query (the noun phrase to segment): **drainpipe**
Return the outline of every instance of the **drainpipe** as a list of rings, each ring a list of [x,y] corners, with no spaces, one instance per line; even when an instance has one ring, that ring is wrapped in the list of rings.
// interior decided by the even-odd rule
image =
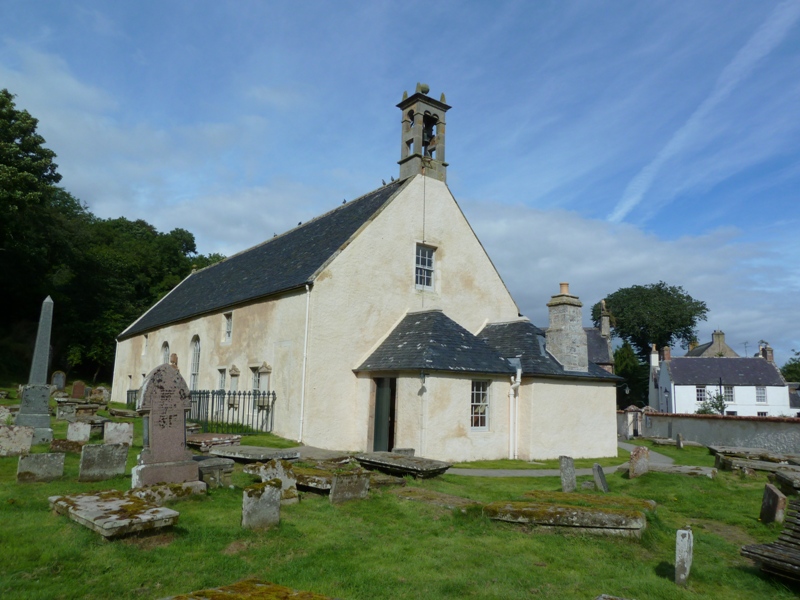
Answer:
[[[509,359],[509,363],[516,368],[516,375],[511,377],[511,384],[509,390],[509,459],[514,459],[518,458],[517,441],[519,413],[518,401],[519,389],[522,371],[520,358]]]
[[[301,391],[300,416],[298,442],[302,442],[303,438],[304,414],[305,393],[306,373],[308,343],[309,321],[310,295],[310,283],[305,285],[306,291],[306,311],[302,368]]]

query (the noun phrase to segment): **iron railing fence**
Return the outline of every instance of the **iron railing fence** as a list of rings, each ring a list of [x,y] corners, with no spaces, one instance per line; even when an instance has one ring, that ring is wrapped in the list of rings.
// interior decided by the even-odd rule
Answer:
[[[203,432],[243,434],[242,435],[272,432],[274,422],[274,406],[276,399],[276,392],[253,390],[249,391],[199,390],[190,392],[190,409],[187,415],[187,420],[199,424]],[[126,400],[128,409],[135,410],[139,390],[128,390]]]

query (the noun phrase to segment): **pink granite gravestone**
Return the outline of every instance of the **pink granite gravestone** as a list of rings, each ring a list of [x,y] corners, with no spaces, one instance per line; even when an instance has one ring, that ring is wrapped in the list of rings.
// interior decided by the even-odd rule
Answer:
[[[84,382],[80,381],[75,381],[73,384],[71,398],[76,399],[84,399],[85,395],[85,386]]]
[[[193,482],[199,480],[199,472],[197,463],[191,459],[192,455],[186,448],[185,433],[185,422],[186,412],[190,407],[190,392],[184,379],[174,366],[162,364],[151,371],[144,383],[139,397],[140,401],[136,411],[143,416],[143,449],[138,458],[137,466],[132,469],[132,487],[137,488],[156,484]]]

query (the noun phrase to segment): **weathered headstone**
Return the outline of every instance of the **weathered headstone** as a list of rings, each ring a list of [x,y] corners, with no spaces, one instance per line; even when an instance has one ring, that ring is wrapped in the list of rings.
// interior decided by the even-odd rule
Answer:
[[[80,421],[75,421],[68,424],[67,435],[67,440],[77,442],[88,442],[91,435],[91,423]]]
[[[84,399],[88,400],[91,396],[93,391],[93,388],[89,386],[86,386],[84,390]]]
[[[787,497],[775,486],[769,483],[765,485],[760,514],[760,519],[762,523],[783,522],[784,520],[787,503]]]
[[[15,456],[28,453],[31,447],[34,434],[34,430],[32,427],[18,426],[10,426],[0,425],[0,457],[5,456]]]
[[[103,440],[104,444],[125,444],[129,446],[132,445],[133,437],[133,424],[124,422],[106,422],[104,425],[104,436]]]
[[[597,489],[605,493],[609,492],[609,488],[606,480],[604,472],[602,468],[598,463],[594,463],[592,468],[594,481]]]
[[[649,471],[649,448],[641,446],[637,446],[630,452],[629,473],[629,478],[633,479],[642,475]]]
[[[86,387],[83,381],[75,381],[73,384],[71,394],[71,398],[76,399],[84,399],[85,397]]]
[[[576,474],[572,457],[564,456],[559,457],[560,472],[562,491],[565,492],[573,492],[577,489]]]
[[[691,528],[687,528],[677,531],[676,540],[675,577],[675,582],[677,585],[686,586],[689,578],[692,563],[693,553],[693,536]]]
[[[261,478],[262,482],[277,480],[281,482],[281,503],[286,505],[298,503],[299,499],[297,488],[297,478],[291,463],[285,460],[280,460],[274,459],[264,463],[257,463],[245,466],[244,471],[247,474],[254,475]]]
[[[363,471],[348,473],[339,473],[334,475],[330,491],[329,498],[331,504],[337,504],[353,500],[367,498],[369,491],[369,474]]]
[[[65,453],[39,453],[20,456],[18,464],[17,475],[17,482],[23,483],[45,481],[51,481],[62,476],[64,471],[64,465]]]
[[[101,481],[124,474],[127,460],[129,446],[123,444],[95,444],[86,446],[82,448],[78,481]]]
[[[74,421],[77,415],[77,407],[73,404],[69,404],[59,403],[56,408],[56,420]]]
[[[186,449],[185,432],[186,411],[190,409],[190,393],[186,382],[177,370],[170,365],[162,364],[152,370],[146,378],[138,398],[137,410],[143,417],[143,448],[132,471],[132,487],[140,487],[162,483],[181,483],[199,480],[198,464],[192,460],[192,454]]]
[[[280,522],[281,490],[281,483],[277,479],[249,486],[245,488],[243,492],[242,515],[242,527],[250,529],[264,528]]]
[[[676,436],[676,448],[682,450],[684,447],[684,443],[683,437],[679,432]]]
[[[217,457],[199,456],[195,455],[192,459],[198,462],[200,479],[206,484],[208,488],[231,487],[232,483],[231,476],[236,462],[232,459]]]
[[[53,439],[53,432],[50,423],[49,406],[50,388],[47,382],[47,377],[50,349],[50,340],[53,312],[53,300],[48,296],[42,304],[33,358],[29,375],[28,385],[22,386],[20,408],[15,421],[17,425],[30,427],[34,428],[33,444],[48,443]]]
[[[55,386],[57,391],[64,391],[66,384],[66,374],[62,371],[54,371],[51,377],[51,385]]]

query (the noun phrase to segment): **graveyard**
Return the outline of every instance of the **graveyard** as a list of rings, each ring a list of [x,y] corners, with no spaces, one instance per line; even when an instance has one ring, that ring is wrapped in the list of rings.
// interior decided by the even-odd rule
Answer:
[[[763,523],[759,517],[768,470],[724,468],[734,458],[716,457],[703,447],[675,447],[637,439],[636,445],[675,459],[672,471],[652,469],[632,477],[633,467],[615,468],[631,458],[625,450],[605,461],[604,492],[592,461],[500,462],[453,465],[453,469],[418,477],[371,471],[348,455],[323,461],[273,460],[273,471],[251,459],[234,461],[192,449],[187,459],[212,478],[205,493],[171,496],[160,508],[180,516],[163,528],[109,537],[64,515],[52,499],[68,497],[74,505],[87,494],[133,505],[129,495],[145,444],[145,419],[124,414],[123,407],[109,404],[96,412],[113,436],[103,445],[104,433],[55,416],[56,402],[51,399],[50,429],[64,469],[34,482],[18,475],[20,456],[0,456],[0,536],[5,558],[0,569],[0,596],[7,598],[166,598],[227,586],[229,591],[199,597],[234,597],[249,585],[258,587],[251,597],[269,597],[263,584],[240,584],[245,580],[268,582],[320,598],[594,598],[603,594],[627,599],[795,597],[800,588],[788,580],[768,576],[740,552],[742,545],[774,542],[781,532],[781,523]],[[222,446],[218,454],[294,457],[294,443],[269,434],[243,436],[241,446]],[[123,449],[122,469],[96,478],[89,476],[82,449],[92,446]],[[677,585],[676,534],[693,537],[691,572]],[[331,501],[334,486],[348,486],[368,472],[371,484],[344,502]],[[542,471],[546,477],[496,477],[463,475],[469,469]],[[568,526],[582,511],[596,516],[600,506],[613,518],[590,528]],[[273,497],[269,514],[244,517],[248,498]],[[49,456],[50,443],[33,444],[24,459]],[[681,465],[714,470],[714,477],[679,471]],[[3,406],[19,403],[11,388]],[[397,463],[420,469],[408,455]],[[233,465],[230,469],[215,468],[215,461]],[[280,488],[288,477],[297,487]],[[267,519],[250,525],[247,518]]]

